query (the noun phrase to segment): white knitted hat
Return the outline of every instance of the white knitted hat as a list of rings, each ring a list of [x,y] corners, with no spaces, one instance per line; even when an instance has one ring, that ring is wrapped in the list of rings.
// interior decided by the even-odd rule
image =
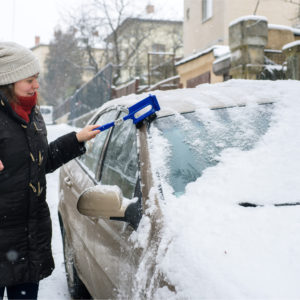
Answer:
[[[12,42],[0,42],[0,85],[4,85],[12,83],[25,79],[34,75],[40,72],[39,63],[37,59],[34,55],[32,51],[22,46]]]

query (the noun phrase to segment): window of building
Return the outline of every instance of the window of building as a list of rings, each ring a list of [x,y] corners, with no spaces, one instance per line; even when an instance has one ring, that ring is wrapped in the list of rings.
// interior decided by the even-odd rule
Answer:
[[[152,51],[155,52],[165,52],[165,46],[164,44],[154,43],[156,44],[152,44]]]
[[[189,20],[190,18],[190,8],[187,8],[186,11],[186,20]]]
[[[213,13],[213,0],[202,0],[202,20],[203,22],[212,17]]]
[[[165,51],[165,46],[164,44],[160,44],[156,43],[157,44],[152,44],[152,49],[153,53],[151,59],[151,64],[152,68],[158,67],[159,65],[163,63],[165,58],[164,55]]]

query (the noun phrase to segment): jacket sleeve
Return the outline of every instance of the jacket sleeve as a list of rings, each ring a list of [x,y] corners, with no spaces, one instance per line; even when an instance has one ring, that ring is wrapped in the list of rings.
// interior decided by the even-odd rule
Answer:
[[[75,131],[67,134],[60,137],[54,141],[49,144],[48,149],[46,167],[46,174],[54,171],[61,166],[71,160],[85,153],[86,149],[83,143],[78,142]]]

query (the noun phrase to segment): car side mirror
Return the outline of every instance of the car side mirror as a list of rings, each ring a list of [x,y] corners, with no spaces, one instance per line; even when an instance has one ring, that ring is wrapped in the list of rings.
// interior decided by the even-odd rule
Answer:
[[[130,203],[129,205],[123,206],[123,197],[122,192],[118,186],[98,185],[93,187],[89,188],[82,193],[77,203],[77,208],[79,213],[91,217],[99,217],[114,220],[127,222],[136,230],[142,216],[141,202],[140,198],[138,201]]]
[[[97,185],[86,190],[81,194],[78,201],[77,206],[79,213],[91,217],[100,217],[104,218],[119,217],[117,218],[124,217],[126,206],[125,209],[122,205],[122,201],[123,197],[122,192],[118,186],[101,185]]]

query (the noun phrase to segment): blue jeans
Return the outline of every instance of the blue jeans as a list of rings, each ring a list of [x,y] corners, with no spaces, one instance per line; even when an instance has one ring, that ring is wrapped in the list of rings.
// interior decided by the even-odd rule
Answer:
[[[37,298],[39,283],[23,283],[25,284],[13,285],[15,286],[0,287],[0,300],[2,300],[4,296],[4,292],[6,288],[7,291],[7,296],[9,300],[14,299],[31,299],[36,300]]]

